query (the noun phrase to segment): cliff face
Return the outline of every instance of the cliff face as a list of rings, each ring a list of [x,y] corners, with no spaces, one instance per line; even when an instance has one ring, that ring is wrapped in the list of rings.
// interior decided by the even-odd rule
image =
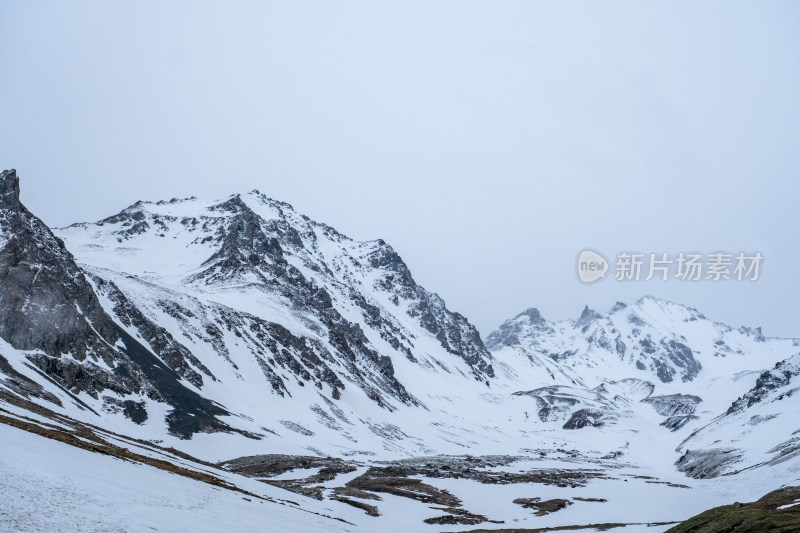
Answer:
[[[73,394],[85,393],[111,406],[118,405],[128,418],[142,422],[148,417],[139,397],[167,403],[172,407],[167,419],[170,433],[187,438],[197,431],[228,431],[228,426],[215,418],[227,412],[187,388],[180,382],[181,376],[115,322],[103,308],[93,287],[61,240],[20,202],[19,180],[14,169],[0,173],[0,320],[0,337],[17,350],[25,351],[28,362]]]
[[[2,246],[0,250],[0,336],[16,348],[23,350],[39,350],[52,357],[68,354],[80,362],[90,355],[101,358],[108,364],[113,364],[113,345],[119,340],[113,324],[104,311],[89,283],[60,239],[56,238],[47,226],[27,210],[20,202],[19,180],[14,169],[0,173],[0,231]]]

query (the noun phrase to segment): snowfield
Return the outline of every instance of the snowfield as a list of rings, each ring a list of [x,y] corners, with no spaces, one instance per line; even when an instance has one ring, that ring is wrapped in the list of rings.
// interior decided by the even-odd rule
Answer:
[[[136,531],[193,532],[244,531],[258,529],[299,532],[314,530],[336,531],[356,531],[353,526],[304,511],[299,507],[253,499],[237,493],[215,487],[150,467],[96,454],[0,424],[0,440],[3,444],[3,454],[0,458],[0,528],[6,531],[41,531],[132,532]],[[294,496],[304,505],[315,506],[318,512],[329,513],[319,503]],[[271,487],[251,481],[250,486],[267,495]]]

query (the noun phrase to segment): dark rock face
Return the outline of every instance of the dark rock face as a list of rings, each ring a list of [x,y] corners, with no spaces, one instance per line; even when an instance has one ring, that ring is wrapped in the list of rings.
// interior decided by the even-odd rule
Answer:
[[[19,180],[14,169],[0,172],[0,209],[20,210],[21,206],[20,197],[20,191]]]
[[[642,403],[648,403],[653,406],[657,413],[666,417],[660,425],[672,431],[677,431],[693,420],[699,419],[694,413],[703,400],[701,397],[688,394],[669,394],[662,396],[651,396],[642,400]]]
[[[110,412],[121,412],[130,420],[137,424],[141,424],[147,420],[148,416],[144,402],[135,402],[132,400],[120,400],[110,396],[106,396],[103,398],[104,402],[104,409]]]
[[[536,308],[530,308],[511,319],[505,322],[495,331],[489,334],[486,340],[486,347],[491,350],[495,350],[507,346],[511,346],[520,344],[520,339],[532,333],[536,335],[544,335],[551,334],[555,331],[543,317]]]
[[[114,303],[113,311],[118,320],[126,327],[135,327],[158,356],[172,369],[194,386],[201,388],[203,384],[203,377],[192,368],[199,368],[208,378],[215,379],[209,370],[184,346],[176,341],[171,334],[162,327],[158,326],[144,316],[112,282],[107,282],[98,276],[91,276],[98,290]]]
[[[581,315],[575,324],[575,328],[581,329],[587,327],[593,321],[601,316],[597,311],[591,309],[586,305]]]
[[[651,356],[654,369],[659,380],[665,383],[672,382],[678,374],[684,382],[692,381],[702,369],[700,362],[695,358],[691,349],[684,344],[673,339],[660,339],[658,344],[648,337],[639,341],[643,353]]]
[[[521,391],[513,393],[516,396],[528,396],[534,400],[538,419],[544,422],[561,420],[569,416],[575,406],[581,404],[580,400],[562,391],[561,387],[555,386],[549,386],[527,391]]]
[[[739,450],[731,448],[714,448],[716,449],[698,450],[688,450],[675,464],[678,470],[693,478],[699,479],[703,479],[716,477],[724,473],[729,466],[738,462],[742,459]]]
[[[666,353],[670,360],[678,367],[684,370],[682,377],[683,382],[691,381],[698,374],[702,367],[700,363],[695,359],[692,351],[689,347],[682,343],[671,340],[667,343],[667,348]]]
[[[728,414],[741,411],[755,404],[763,401],[774,392],[781,388],[786,387],[792,383],[800,374],[800,366],[797,361],[798,357],[795,356],[791,358],[777,363],[773,369],[764,372],[757,378],[755,386],[741,397],[734,401],[727,411]]]
[[[604,425],[604,415],[601,411],[590,409],[580,409],[572,414],[569,420],[564,424],[563,429],[580,429],[589,426],[596,427],[600,427]]]
[[[18,372],[11,366],[6,358],[0,355],[0,383],[8,389],[22,397],[28,399],[32,397],[43,399],[60,406],[62,405],[61,401],[54,395],[44,390],[42,386]]]
[[[279,276],[285,275],[290,267],[284,257],[282,248],[277,238],[268,236],[262,229],[263,220],[244,203],[238,195],[216,207],[219,211],[236,213],[221,237],[221,246],[204,264],[207,268],[194,278],[209,284],[245,274],[251,274],[263,283],[267,283]],[[286,230],[285,233],[292,233],[286,228],[274,228]],[[295,240],[297,235],[290,235],[290,239]],[[326,296],[320,295],[323,301]]]
[[[108,363],[113,363],[113,346],[118,337],[89,284],[65,247],[40,220],[32,215],[19,201],[19,181],[14,171],[5,171],[0,176],[0,187],[2,202],[0,210],[0,234],[8,239],[0,251],[0,336],[19,350],[40,350],[49,356],[56,357],[69,352],[76,360],[83,361],[90,352]]]
[[[680,394],[651,396],[642,400],[643,403],[651,404],[656,411],[661,415],[667,417],[673,417],[689,415],[693,415],[697,407],[702,401],[700,397],[692,395]]]
[[[364,342],[363,333],[353,324],[351,328],[339,327],[330,332],[329,340],[336,349],[333,353],[320,342],[310,338],[297,336],[280,324],[272,323],[251,315],[225,308],[217,310],[205,319],[210,320],[208,328],[217,328],[216,324],[240,336],[252,340],[255,345],[267,348],[263,353],[253,353],[260,363],[261,368],[276,393],[282,396],[290,394],[280,374],[289,371],[296,379],[322,389],[324,384],[331,387],[334,400],[338,398],[345,385],[332,368],[344,367],[352,380],[365,391],[367,395],[383,407],[389,408],[382,395],[387,394],[408,404],[416,404],[416,400],[410,396],[402,385],[394,379],[394,370],[388,357],[379,355]],[[358,363],[365,359],[374,362],[376,372],[370,375]]]
[[[14,348],[33,352],[28,358],[39,370],[73,393],[84,392],[95,398],[106,389],[121,395],[137,395],[169,403],[175,409],[166,417],[171,433],[187,439],[196,431],[230,431],[229,427],[215,418],[228,412],[180,384],[181,376],[117,325],[103,309],[93,288],[61,241],[19,202],[19,181],[14,170],[0,174],[0,295],[0,336]],[[150,323],[138,320],[138,324],[169,359],[188,358],[189,354]],[[122,406],[131,419],[145,420],[144,405],[133,402]],[[11,379],[16,379],[13,373],[2,371]],[[186,370],[175,360],[175,367]],[[36,393],[28,388],[27,394]]]
[[[145,377],[148,387],[155,391],[159,399],[171,405],[173,409],[166,417],[170,433],[184,439],[191,438],[192,434],[199,432],[231,431],[230,427],[215,417],[229,414],[225,409],[182,385],[178,374],[155,356],[119,326],[116,326],[121,341],[124,345],[122,352],[133,362],[132,369],[140,371]],[[124,373],[129,365],[119,365]]]
[[[526,509],[531,509],[535,511],[534,514],[537,516],[543,516],[563,509],[572,504],[572,501],[563,499],[554,499],[542,501],[541,498],[535,497],[537,498],[518,498],[512,501]]]
[[[492,358],[482,341],[476,329],[461,314],[449,312],[445,307],[444,301],[436,295],[418,287],[418,303],[409,310],[409,315],[419,317],[421,325],[436,337],[446,350],[462,358],[472,368],[473,376],[478,380],[494,377],[494,370],[490,362]]]
[[[440,297],[416,284],[408,268],[397,253],[385,242],[378,240],[376,249],[368,258],[371,267],[387,272],[377,284],[383,289],[413,301],[408,311],[409,315],[418,319],[420,324],[429,332],[435,336],[440,343],[447,351],[460,357],[471,367],[474,378],[481,381],[495,376],[491,362],[492,357],[474,326],[461,314],[449,311]]]
[[[674,416],[671,416],[665,419],[660,425],[667,428],[671,431],[677,431],[682,428],[690,422],[699,418],[698,416],[692,415],[678,415]]]

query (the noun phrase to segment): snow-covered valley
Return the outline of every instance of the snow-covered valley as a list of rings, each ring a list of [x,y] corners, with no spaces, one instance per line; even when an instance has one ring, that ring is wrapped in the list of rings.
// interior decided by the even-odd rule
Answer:
[[[776,488],[800,484],[799,340],[766,337],[759,328],[730,328],[680,304],[647,297],[602,311],[585,308],[573,321],[549,322],[534,307],[514,316],[483,340],[466,317],[450,310],[436,294],[418,285],[402,260],[384,240],[356,241],[255,191],[215,201],[189,199],[138,203],[101,221],[51,230],[20,203],[16,172],[0,174],[0,428],[0,529],[28,531],[214,531],[227,530],[344,531],[445,531],[615,527],[625,531],[662,531],[708,508],[736,501],[751,501]]]

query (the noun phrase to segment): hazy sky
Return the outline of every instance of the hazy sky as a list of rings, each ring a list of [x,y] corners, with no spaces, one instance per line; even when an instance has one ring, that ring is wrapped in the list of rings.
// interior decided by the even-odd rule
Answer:
[[[526,307],[537,306],[548,319],[576,317],[586,303],[600,311],[648,293],[695,306],[709,317],[735,325],[762,325],[766,335],[800,336],[800,211],[800,3],[792,1],[582,2],[324,2],[44,2],[3,0],[0,4],[0,166],[19,170],[25,204],[52,226],[101,219],[140,199],[198,196],[214,198],[255,188],[357,239],[385,238],[405,259],[419,283],[440,294],[452,309],[467,315],[484,334]],[[577,280],[575,261],[586,246],[613,258],[619,252],[761,252],[765,259],[757,282],[619,282],[609,278],[587,287]]]

